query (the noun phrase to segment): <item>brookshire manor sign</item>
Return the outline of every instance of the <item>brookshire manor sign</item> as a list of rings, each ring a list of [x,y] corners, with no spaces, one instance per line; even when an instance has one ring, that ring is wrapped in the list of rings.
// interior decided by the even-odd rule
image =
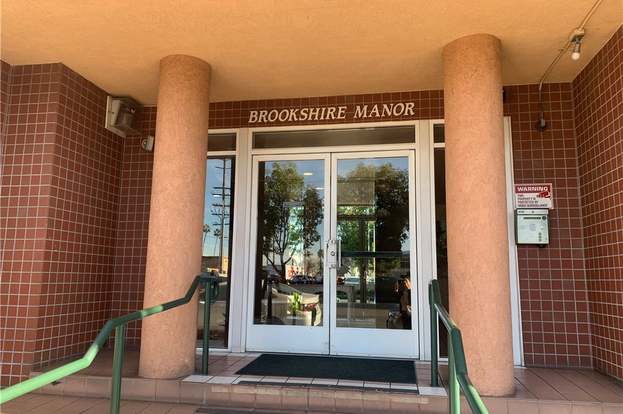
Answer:
[[[251,110],[249,113],[248,123],[250,124],[307,122],[312,121],[343,120],[380,119],[415,115],[415,102],[397,102],[399,103],[381,104],[368,104],[308,107],[304,107],[262,110]]]

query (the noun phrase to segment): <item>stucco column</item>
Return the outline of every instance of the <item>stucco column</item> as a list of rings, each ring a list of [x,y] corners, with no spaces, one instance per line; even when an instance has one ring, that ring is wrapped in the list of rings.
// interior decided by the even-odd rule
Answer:
[[[208,126],[210,66],[206,62],[190,56],[172,55],[161,59],[156,125],[155,143],[144,299],[144,306],[148,307],[178,298],[183,296],[200,270]],[[142,326],[139,375],[143,377],[154,378],[173,378],[192,373],[194,368],[197,328],[197,297],[188,304],[144,320]]]
[[[496,37],[486,34],[477,34],[460,38],[445,46],[443,52],[446,161],[447,243],[448,252],[450,313],[461,329],[465,346],[470,377],[482,394],[495,396],[510,394],[514,391],[507,227],[501,62],[501,43]]]

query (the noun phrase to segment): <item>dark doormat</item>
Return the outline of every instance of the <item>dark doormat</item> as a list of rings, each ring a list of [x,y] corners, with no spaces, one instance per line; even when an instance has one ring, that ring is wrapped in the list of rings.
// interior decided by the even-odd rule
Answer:
[[[415,364],[413,360],[400,360],[318,356],[295,355],[287,354],[262,354],[256,359],[238,371],[237,374],[242,375],[270,376],[319,378],[353,380],[376,382],[417,383]]]

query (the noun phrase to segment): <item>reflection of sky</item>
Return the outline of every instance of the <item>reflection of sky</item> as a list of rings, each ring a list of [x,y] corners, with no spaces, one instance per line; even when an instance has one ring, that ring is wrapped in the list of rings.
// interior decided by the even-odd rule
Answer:
[[[204,212],[204,224],[208,225],[210,229],[209,233],[204,233],[203,250],[203,256],[218,256],[219,252],[220,238],[215,235],[215,231],[220,231],[220,226],[222,206],[223,200],[225,205],[225,214],[231,214],[233,197],[231,189],[232,185],[232,162],[229,158],[207,159],[206,188]],[[226,258],[229,254],[229,224],[232,217],[226,215],[224,223],[223,233],[225,237],[223,245],[223,254]],[[222,196],[224,192],[224,199]]]

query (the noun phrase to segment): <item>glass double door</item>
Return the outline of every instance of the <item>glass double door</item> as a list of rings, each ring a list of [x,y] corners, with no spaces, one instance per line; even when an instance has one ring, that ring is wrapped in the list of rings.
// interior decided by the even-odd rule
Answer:
[[[410,357],[418,357],[416,301],[415,274],[415,214],[414,157],[412,151],[391,151],[297,155],[255,156],[253,164],[253,189],[251,269],[247,337],[247,351]]]

